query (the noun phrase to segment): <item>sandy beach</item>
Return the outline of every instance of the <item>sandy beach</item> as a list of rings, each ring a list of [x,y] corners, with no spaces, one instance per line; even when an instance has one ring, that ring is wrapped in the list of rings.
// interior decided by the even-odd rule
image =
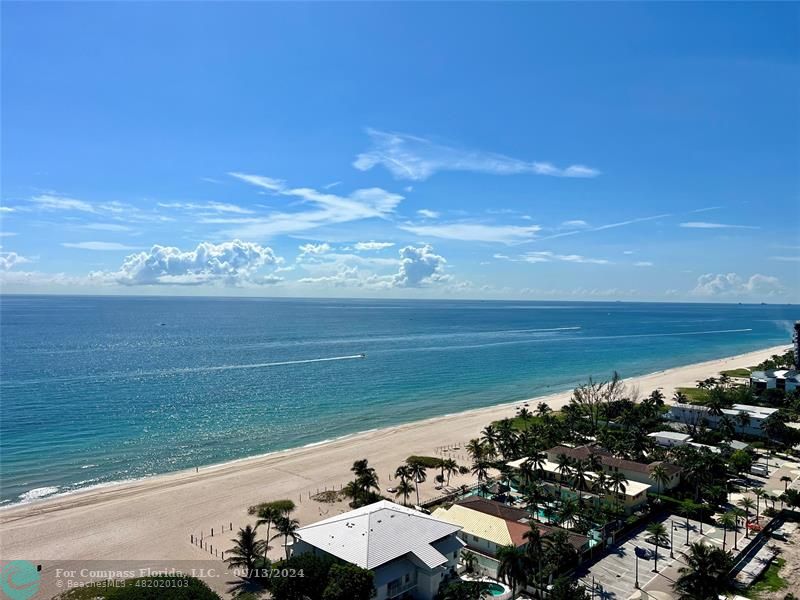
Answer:
[[[0,553],[3,559],[26,559],[36,561],[97,560],[208,560],[210,554],[189,542],[190,535],[209,534],[211,527],[240,527],[255,520],[246,513],[247,506],[270,499],[289,498],[299,504],[295,515],[303,525],[347,509],[344,504],[323,505],[308,498],[318,490],[337,488],[349,480],[349,469],[355,459],[367,458],[380,476],[382,490],[392,484],[389,474],[411,454],[434,454],[437,448],[464,444],[492,420],[514,415],[516,407],[525,402],[516,402],[363,433],[323,444],[191,470],[56,497],[0,510]],[[740,355],[667,370],[627,380],[644,395],[659,387],[669,399],[677,387],[692,386],[697,380],[717,374],[721,370],[754,365],[773,354],[786,350],[784,345]],[[531,411],[541,401],[556,409],[570,400],[570,391],[529,400]],[[419,492],[424,498],[435,495],[432,473]],[[219,549],[230,547],[228,532],[217,537]],[[463,448],[452,455],[463,464],[468,464]],[[453,485],[471,482],[472,476],[454,477]]]

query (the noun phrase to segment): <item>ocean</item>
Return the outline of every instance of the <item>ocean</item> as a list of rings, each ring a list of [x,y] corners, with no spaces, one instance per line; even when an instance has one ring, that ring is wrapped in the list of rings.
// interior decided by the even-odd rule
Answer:
[[[768,305],[463,301],[34,296],[1,296],[0,313],[0,503],[7,505],[83,488],[221,462],[317,442],[370,429],[561,391],[589,378],[606,378],[615,370],[626,377],[790,342],[791,324],[800,317],[800,307]]]

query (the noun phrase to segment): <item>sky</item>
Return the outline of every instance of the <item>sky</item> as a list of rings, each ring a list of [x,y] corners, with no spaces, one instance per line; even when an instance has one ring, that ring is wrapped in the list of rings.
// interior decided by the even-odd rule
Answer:
[[[800,299],[800,6],[796,3],[592,3],[2,3],[2,144],[0,206],[0,284],[6,293],[45,293],[755,302],[792,302]]]

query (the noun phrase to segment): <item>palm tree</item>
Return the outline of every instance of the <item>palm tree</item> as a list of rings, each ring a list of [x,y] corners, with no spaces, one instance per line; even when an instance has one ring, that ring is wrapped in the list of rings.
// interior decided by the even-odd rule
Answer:
[[[490,424],[491,425],[486,426],[481,433],[482,435],[482,440],[490,450],[494,451],[499,440],[499,434],[497,430],[494,425]]]
[[[449,487],[451,476],[459,473],[459,466],[454,459],[448,458],[443,461],[443,473],[446,474],[446,482]]]
[[[269,549],[270,529],[275,522],[282,514],[280,510],[275,506],[265,505],[259,510],[258,517],[256,524],[256,528],[265,524],[267,525],[267,531],[264,543],[263,554],[265,560],[267,557],[267,553]]]
[[[658,494],[660,495],[665,485],[669,483],[670,477],[666,469],[663,464],[659,463],[650,469],[650,475],[653,480],[658,484]]]
[[[240,528],[236,538],[230,539],[234,544],[233,548],[227,550],[228,557],[226,561],[231,568],[244,569],[247,574],[247,578],[251,577],[256,567],[257,561],[264,552],[264,548],[265,542],[257,539],[257,533],[255,528],[248,524],[245,528]]]
[[[672,588],[678,593],[680,600],[704,600],[715,599],[726,594],[730,586],[728,574],[733,565],[731,554],[721,549],[699,542],[692,544],[685,556],[686,566],[679,568],[679,576]]]
[[[408,464],[410,474],[414,481],[415,485],[417,501],[418,506],[420,502],[419,491],[419,483],[426,481],[426,467],[420,462],[415,461]]]
[[[559,488],[561,489],[564,480],[566,480],[570,478],[572,470],[572,459],[565,454],[562,453],[557,456],[557,465],[556,469],[559,474]]]
[[[760,521],[759,520],[760,514],[760,501],[768,495],[766,491],[761,488],[756,488],[752,490],[752,492],[756,498],[756,522]],[[765,507],[766,505],[766,499],[765,501]]]
[[[465,570],[468,573],[473,573],[474,569],[475,562],[477,557],[474,553],[468,550],[464,550],[460,555],[462,563],[464,564]]]
[[[688,398],[684,392],[680,391],[676,391],[673,396],[673,402],[678,403],[687,403],[688,399]]]
[[[654,566],[653,572],[657,572],[658,552],[659,546],[664,546],[669,543],[669,539],[666,528],[663,523],[658,522],[656,523],[651,523],[647,526],[646,531],[650,536],[649,541],[655,545]]]
[[[280,516],[275,523],[276,533],[272,539],[273,539],[283,536],[286,556],[287,561],[289,557],[289,550],[288,539],[291,537],[294,543],[300,538],[296,533],[299,528],[299,521],[286,516]]]
[[[788,485],[792,482],[792,478],[786,475],[785,475],[780,478],[780,481],[784,483],[784,492],[786,492],[788,488]]]
[[[484,482],[488,477],[488,471],[490,467],[489,463],[484,460],[480,460],[473,463],[472,469],[472,473],[478,477],[478,482]]]
[[[754,508],[755,504],[751,498],[745,496],[740,499],[737,503],[738,507],[744,510],[745,516],[745,538],[749,537],[749,516],[750,510]]]
[[[403,505],[407,507],[407,501],[409,496],[414,492],[414,488],[408,479],[401,479],[396,488],[395,497],[403,496]]]
[[[615,495],[615,500],[619,505],[619,495],[626,492],[628,480],[621,471],[614,471],[608,476],[608,481]]]
[[[479,460],[483,458],[485,454],[485,447],[481,441],[481,440],[477,438],[473,438],[466,444],[466,449],[473,461]]]
[[[398,467],[395,471],[394,476],[400,479],[401,481],[411,479],[412,476],[410,468],[407,464],[403,464]]]
[[[569,499],[561,501],[558,512],[558,520],[561,525],[569,521],[572,521],[579,512],[579,506],[574,500]]]
[[[728,511],[722,515],[719,519],[719,523],[723,528],[723,547],[722,545],[723,552],[726,548],[726,539],[728,530],[737,528],[738,522],[736,514],[731,511]]]
[[[528,582],[528,574],[529,568],[527,556],[523,550],[512,545],[500,547],[497,552],[496,557],[499,562],[498,571],[498,578],[502,581],[506,582],[511,588],[511,598],[516,598],[516,591],[518,586],[524,588]]]
[[[587,486],[587,469],[585,461],[579,460],[575,462],[572,475],[573,479],[573,485],[578,489],[579,495],[579,502],[583,501],[582,492]]]

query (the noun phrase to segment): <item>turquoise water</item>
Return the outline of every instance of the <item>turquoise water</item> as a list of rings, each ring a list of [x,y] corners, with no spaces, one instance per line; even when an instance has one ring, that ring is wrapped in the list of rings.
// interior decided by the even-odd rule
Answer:
[[[487,590],[491,596],[495,597],[500,596],[506,593],[506,589],[502,586],[498,584],[494,583],[489,583]]]
[[[329,300],[0,296],[0,451],[1,499],[5,504],[105,483],[204,465],[317,442],[360,431],[567,389],[590,376],[605,377],[615,368],[625,377],[788,342],[791,322],[800,318],[800,307],[788,306],[525,302]]]

